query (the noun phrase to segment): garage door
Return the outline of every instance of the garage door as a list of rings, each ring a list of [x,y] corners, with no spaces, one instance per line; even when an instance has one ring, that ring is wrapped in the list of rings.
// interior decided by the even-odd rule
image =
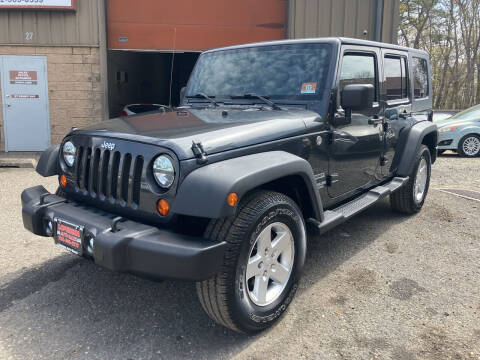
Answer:
[[[200,51],[221,46],[260,41],[284,39],[286,35],[286,22],[287,0],[175,0],[144,0],[140,1],[122,0],[107,0],[108,42],[109,49],[126,49],[196,51]]]

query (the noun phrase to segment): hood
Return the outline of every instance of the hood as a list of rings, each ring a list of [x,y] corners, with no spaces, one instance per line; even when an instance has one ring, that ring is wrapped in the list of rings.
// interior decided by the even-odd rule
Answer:
[[[75,131],[70,134],[76,134],[108,138],[115,138],[141,142],[165,147],[175,152],[180,160],[193,158],[192,141],[201,142],[207,155],[229,150],[302,134],[306,132],[306,124],[319,119],[319,115],[311,111],[294,108],[283,110],[261,110],[256,108],[252,109],[212,108],[204,109],[185,109],[164,113],[149,113],[117,118]]]
[[[474,123],[480,121],[477,119],[470,119],[472,120],[464,119],[454,119],[450,118],[448,119],[442,120],[435,123],[439,129],[446,126],[461,125],[466,125]]]

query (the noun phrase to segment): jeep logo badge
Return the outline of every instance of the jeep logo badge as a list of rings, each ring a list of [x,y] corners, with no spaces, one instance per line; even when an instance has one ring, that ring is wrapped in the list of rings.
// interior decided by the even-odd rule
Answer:
[[[104,149],[110,150],[111,151],[115,149],[116,144],[114,143],[109,143],[105,141],[104,141],[102,145],[100,146]]]

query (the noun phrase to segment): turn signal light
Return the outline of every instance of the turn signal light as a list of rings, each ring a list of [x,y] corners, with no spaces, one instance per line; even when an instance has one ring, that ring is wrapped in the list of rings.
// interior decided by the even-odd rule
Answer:
[[[62,187],[66,187],[67,183],[67,180],[65,175],[63,173],[60,177],[60,184]]]
[[[227,198],[227,203],[232,207],[234,207],[238,202],[238,195],[235,193],[233,192],[229,194]]]
[[[167,216],[169,212],[170,208],[170,207],[169,203],[165,200],[164,199],[160,199],[157,203],[157,210],[159,214],[163,216]]]

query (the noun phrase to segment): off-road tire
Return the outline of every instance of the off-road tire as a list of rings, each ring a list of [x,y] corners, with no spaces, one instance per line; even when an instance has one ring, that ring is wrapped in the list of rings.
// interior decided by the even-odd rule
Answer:
[[[401,188],[392,194],[390,196],[390,203],[393,210],[407,214],[413,214],[419,212],[421,209],[428,193],[431,173],[431,155],[427,146],[423,145],[422,144],[416,156],[414,165],[410,174],[408,182]],[[426,159],[427,167],[427,180],[426,187],[422,201],[417,202],[414,197],[415,192],[414,190],[416,174],[422,158]]]
[[[216,322],[235,331],[250,334],[256,333],[274,324],[286,310],[296,291],[304,262],[306,250],[306,239],[305,224],[299,208],[293,200],[282,194],[270,191],[256,191],[241,201],[236,216],[212,220],[205,231],[204,237],[217,241],[226,241],[228,245],[220,271],[212,278],[196,284],[198,297],[202,306],[208,315]],[[286,286],[276,301],[269,305],[262,307],[254,304],[246,291],[245,276],[246,264],[250,255],[250,250],[259,233],[270,224],[278,221],[282,222],[288,226],[294,238],[294,261],[291,274]]]
[[[469,135],[465,135],[459,142],[458,149],[458,154],[459,154],[463,157],[471,157],[471,158],[480,156],[480,150],[475,153],[476,154],[471,155],[464,152],[463,147],[464,142],[469,138],[476,138],[479,140],[480,140],[480,136],[479,136],[475,134],[467,134]]]

